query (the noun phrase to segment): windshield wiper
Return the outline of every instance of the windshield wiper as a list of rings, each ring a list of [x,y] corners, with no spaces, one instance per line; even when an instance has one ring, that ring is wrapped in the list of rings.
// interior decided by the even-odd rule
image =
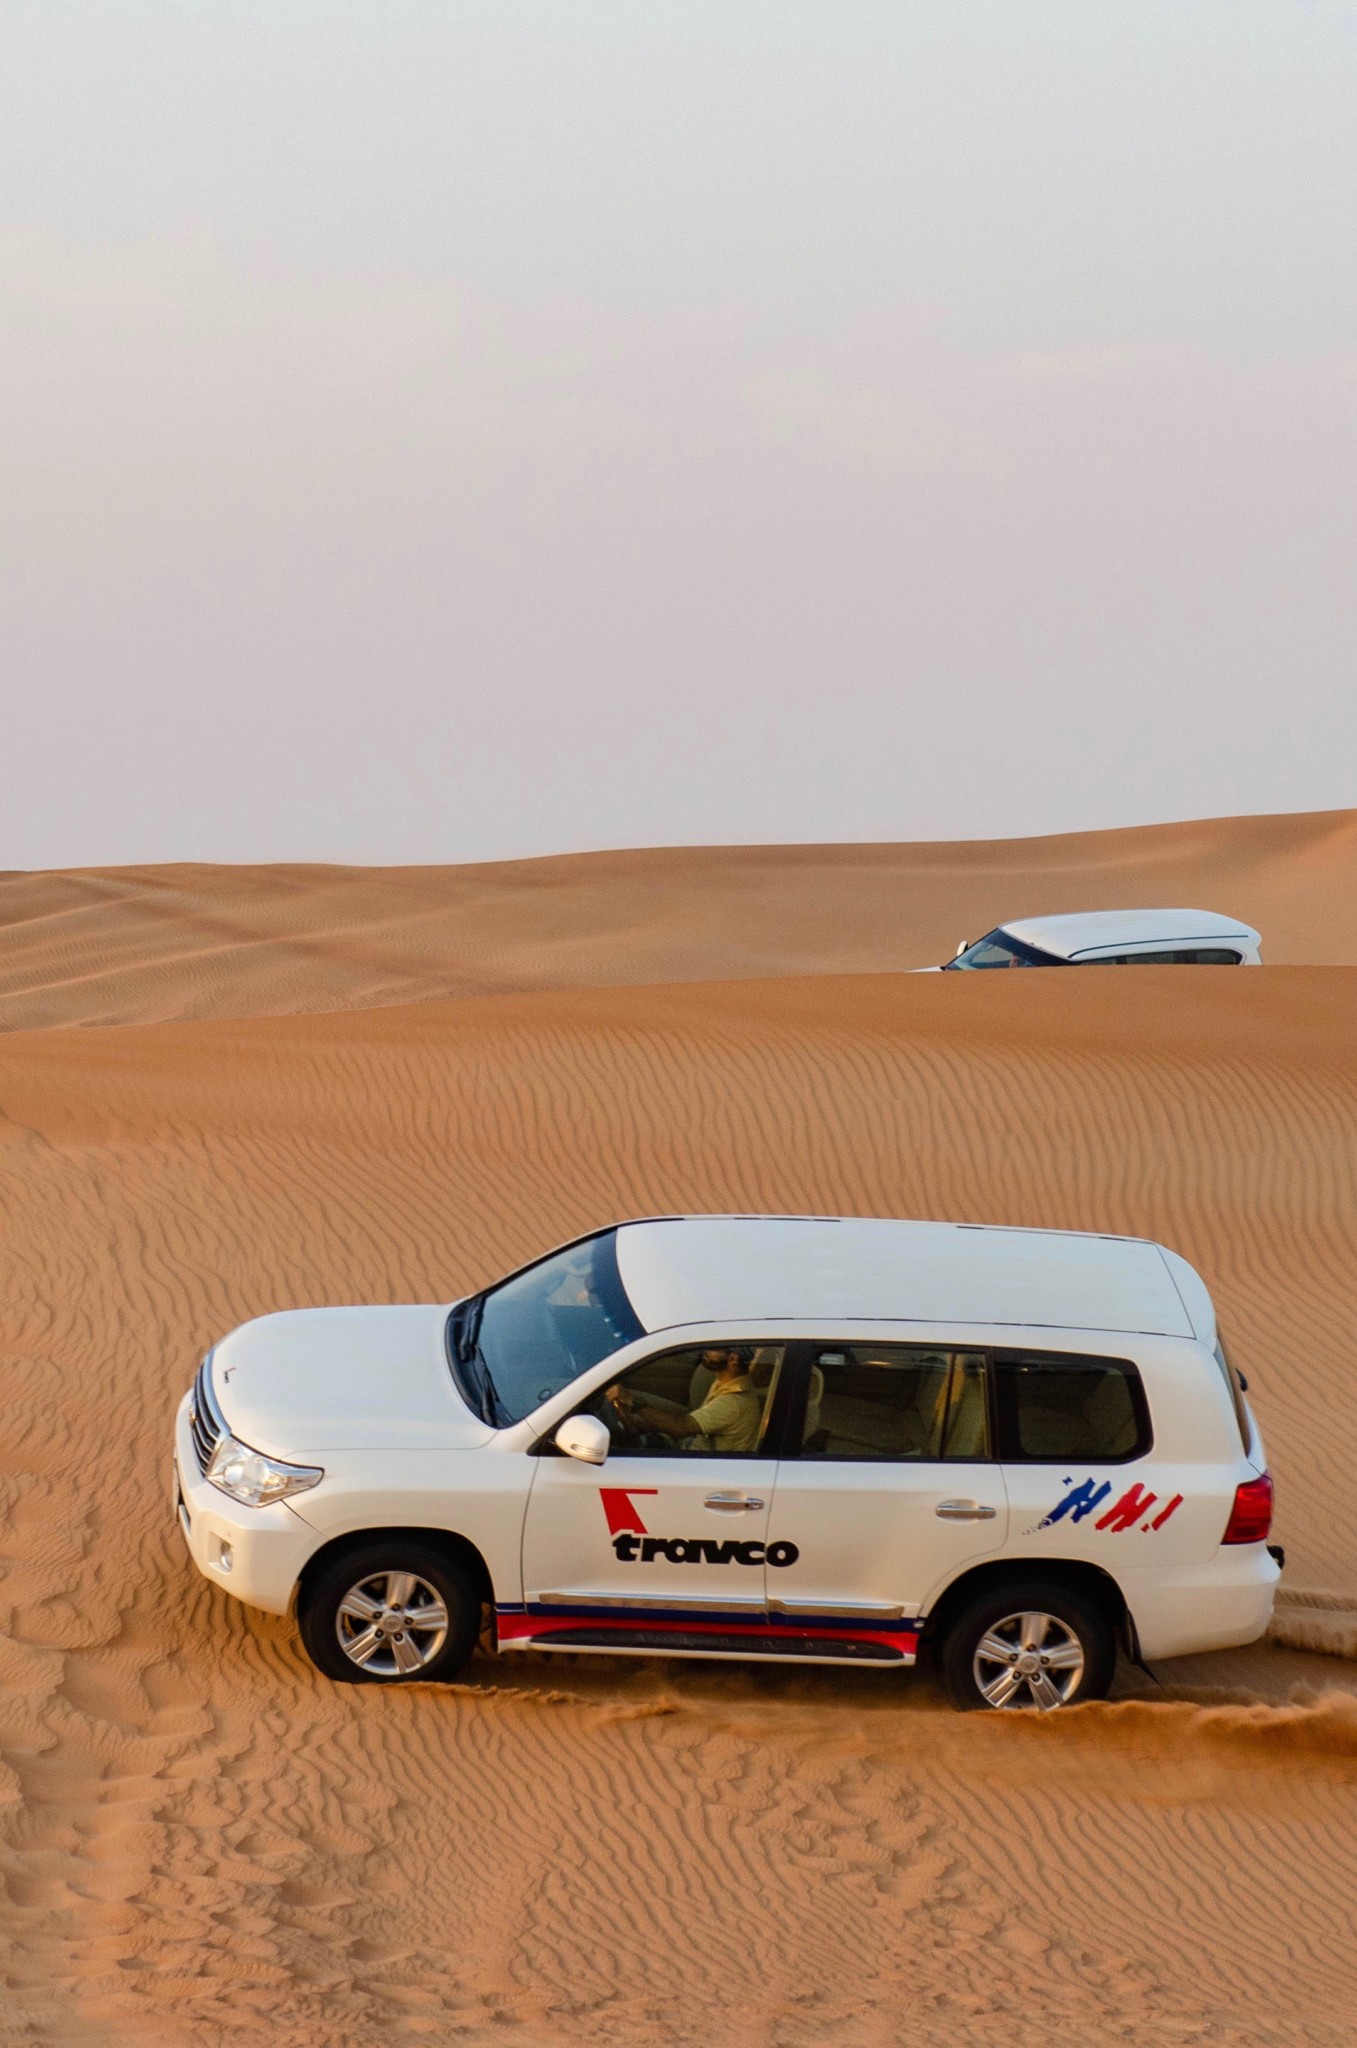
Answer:
[[[492,1427],[506,1426],[514,1420],[501,1398],[483,1354],[478,1345],[473,1348],[472,1358],[479,1375],[484,1398],[483,1403],[484,1418]]]
[[[467,1363],[474,1354],[484,1305],[484,1296],[474,1295],[455,1305],[449,1314],[448,1333],[451,1348],[458,1363]]]
[[[465,1391],[470,1394],[481,1419],[493,1427],[502,1426],[511,1421],[477,1341],[484,1307],[484,1296],[474,1296],[452,1308],[449,1316],[447,1332],[450,1355]]]
[[[464,1393],[485,1422],[489,1422],[487,1375],[476,1341],[483,1304],[483,1297],[474,1296],[454,1306],[449,1315],[447,1330],[447,1345],[454,1372]]]

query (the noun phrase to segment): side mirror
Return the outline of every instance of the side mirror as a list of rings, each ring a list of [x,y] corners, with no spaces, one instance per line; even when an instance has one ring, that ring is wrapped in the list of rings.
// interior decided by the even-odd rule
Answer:
[[[604,1465],[611,1448],[611,1437],[607,1426],[598,1418],[585,1413],[577,1413],[567,1418],[557,1429],[554,1439],[556,1445],[565,1455],[593,1465]]]
[[[967,939],[963,939],[957,946],[954,958],[958,958],[967,951],[971,942]]]

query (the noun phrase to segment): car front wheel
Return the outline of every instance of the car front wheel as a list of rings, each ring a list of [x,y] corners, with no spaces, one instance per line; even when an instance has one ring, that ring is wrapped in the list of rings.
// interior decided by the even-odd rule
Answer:
[[[434,1547],[394,1540],[348,1551],[322,1570],[305,1591],[299,1610],[300,1633],[309,1656],[321,1673],[339,1682],[396,1684],[417,1681],[446,1681],[458,1672],[474,1649],[480,1621],[480,1602],[468,1576]]]
[[[1082,1594],[1052,1583],[1017,1584],[980,1596],[957,1617],[946,1637],[941,1661],[944,1680],[953,1705],[964,1711],[1030,1709],[1046,1711],[1106,1696],[1117,1661],[1114,1635],[1103,1612]]]

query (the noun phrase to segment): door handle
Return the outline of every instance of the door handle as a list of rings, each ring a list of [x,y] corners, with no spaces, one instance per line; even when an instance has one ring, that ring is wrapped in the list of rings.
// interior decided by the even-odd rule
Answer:
[[[765,1502],[761,1497],[744,1495],[735,1493],[715,1493],[706,1497],[704,1504],[711,1511],[728,1513],[763,1509]]]
[[[980,1504],[973,1500],[950,1500],[939,1503],[935,1509],[935,1514],[941,1518],[951,1520],[981,1520],[994,1518],[997,1513],[996,1507]]]

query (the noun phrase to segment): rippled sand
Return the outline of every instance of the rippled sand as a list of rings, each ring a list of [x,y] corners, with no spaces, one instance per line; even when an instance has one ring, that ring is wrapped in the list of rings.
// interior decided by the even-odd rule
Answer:
[[[1273,959],[1357,960],[1349,818],[1202,826],[1032,847],[650,854],[479,871],[162,871],[0,879],[0,1291],[0,1864],[1,2042],[354,2046],[376,2042],[874,2044],[1350,2044],[1357,2010],[1357,1666],[1335,1655],[1357,1632],[1357,1254],[1357,1033],[1350,966],[915,979],[884,973],[1015,909],[1170,895],[1253,917]],[[926,1677],[578,1659],[478,1660],[464,1686],[391,1695],[314,1678],[287,1623],[246,1613],[190,1574],[167,1502],[169,1418],[206,1342],[244,1316],[295,1302],[447,1298],[553,1241],[613,1216],[693,1207],[844,1210],[1129,1230],[1164,1237],[1207,1274],[1268,1438],[1291,1563],[1280,1643],[1125,1678],[1117,1701],[1050,1722],[961,1720],[942,1709]]]

